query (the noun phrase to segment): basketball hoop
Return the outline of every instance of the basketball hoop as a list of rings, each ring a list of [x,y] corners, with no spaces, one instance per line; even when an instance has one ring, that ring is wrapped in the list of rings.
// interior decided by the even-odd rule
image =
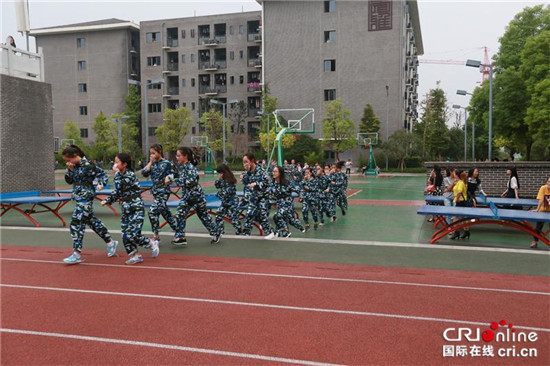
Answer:
[[[365,149],[369,150],[368,149],[370,148],[370,144],[371,143],[367,142],[365,144]]]

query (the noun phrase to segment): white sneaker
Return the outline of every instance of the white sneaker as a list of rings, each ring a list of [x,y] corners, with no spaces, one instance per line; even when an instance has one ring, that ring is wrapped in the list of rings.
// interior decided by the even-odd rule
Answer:
[[[111,241],[111,242],[107,244],[107,257],[112,257],[116,255],[116,248],[118,244],[118,241]]]
[[[151,241],[150,248],[152,252],[151,254],[152,258],[154,258],[158,257],[160,251],[159,248],[158,240],[155,240],[151,239]]]
[[[276,233],[274,232],[273,232],[268,235],[264,237],[264,239],[269,240],[274,239],[276,237]]]

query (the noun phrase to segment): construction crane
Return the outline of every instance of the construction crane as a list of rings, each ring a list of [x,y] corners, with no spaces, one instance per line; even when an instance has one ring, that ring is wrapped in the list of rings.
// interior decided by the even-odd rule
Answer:
[[[466,65],[466,61],[452,60],[437,60],[423,59],[419,59],[420,64],[421,63],[434,64],[446,64],[457,65],[461,65],[465,66]]]
[[[488,54],[488,47],[482,47],[484,50],[484,57],[482,65],[486,65],[488,66],[480,66],[480,72],[482,73],[482,77],[481,84],[490,79],[490,69],[488,65],[491,65],[491,63]],[[461,65],[465,66],[467,61],[453,60],[442,60],[422,59],[418,59],[418,63],[431,64],[440,64],[457,65]]]

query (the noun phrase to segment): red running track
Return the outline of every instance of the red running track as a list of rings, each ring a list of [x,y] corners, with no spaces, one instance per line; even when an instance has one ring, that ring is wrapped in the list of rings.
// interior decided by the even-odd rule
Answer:
[[[95,340],[84,340],[2,333],[2,364],[146,363],[165,364],[265,364],[268,360],[219,355],[214,350],[327,363],[392,365],[397,364],[440,364],[449,360],[442,357],[443,331],[449,327],[467,327],[487,329],[490,322],[504,319],[518,326],[544,328],[534,346],[539,352],[538,358],[453,358],[451,363],[468,364],[548,364],[549,335],[548,302],[548,278],[467,272],[260,260],[162,255],[156,260],[149,259],[141,266],[122,266],[123,258],[105,258],[103,252],[90,252],[87,258],[88,265],[67,266],[57,262],[64,252],[57,248],[31,248],[4,246],[2,265],[2,328],[27,330],[200,348],[209,354],[196,351],[152,348],[144,345],[124,345]],[[474,287],[478,290],[429,286],[429,284]],[[444,319],[478,322],[485,325],[458,324]],[[65,290],[11,287],[6,285],[60,288]],[[41,260],[45,262],[22,261],[18,259]],[[520,293],[511,291],[530,291],[535,293]],[[317,278],[296,278],[301,275]]]

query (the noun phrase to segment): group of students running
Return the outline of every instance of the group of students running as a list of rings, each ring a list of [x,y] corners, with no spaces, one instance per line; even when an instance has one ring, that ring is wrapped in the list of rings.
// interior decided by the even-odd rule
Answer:
[[[468,172],[453,168],[447,169],[435,165],[428,179],[426,191],[428,195],[442,195],[444,198],[444,206],[476,207],[477,203],[476,198],[476,192],[486,197],[487,195],[482,188],[478,168],[470,169]],[[518,174],[515,166],[505,170],[508,177],[507,185],[501,196],[506,198],[519,199],[519,192],[520,186]],[[538,207],[532,211],[543,212],[550,212],[550,178],[548,178],[546,184],[541,186],[537,195]],[[465,228],[449,234],[449,238],[453,240],[469,238],[470,234],[469,228]],[[543,227],[543,221],[536,224],[535,230],[540,234]],[[538,238],[534,236],[530,248],[537,248],[538,244]],[[452,217],[446,217],[447,222],[451,223]],[[446,174],[443,178],[442,169]],[[433,221],[433,218],[429,218],[428,221]]]
[[[151,190],[154,199],[148,211],[153,235],[152,239],[141,234],[145,217],[145,209],[138,178],[131,168],[131,157],[125,153],[119,153],[115,158],[113,168],[115,172],[112,194],[100,203],[106,205],[119,201],[121,206],[121,224],[123,245],[128,255],[127,264],[143,263],[143,257],[139,252],[138,247],[149,249],[153,258],[159,256],[159,217],[163,217],[174,232],[173,245],[186,246],[186,220],[191,210],[195,212],[211,236],[211,244],[219,243],[224,230],[224,218],[229,217],[237,235],[249,236],[255,221],[260,224],[266,239],[291,236],[290,224],[305,233],[309,228],[309,213],[311,213],[315,229],[324,224],[324,216],[336,222],[336,205],[340,206],[343,216],[347,210],[347,177],[341,170],[345,162],[340,162],[325,170],[320,166],[304,169],[304,178],[295,165],[275,166],[267,172],[257,164],[253,154],[246,154],[243,158],[244,173],[240,177],[245,189],[240,198],[237,191],[237,180],[227,165],[223,164],[217,167],[218,176],[215,185],[221,204],[213,221],[208,213],[204,189],[199,185],[198,159],[191,148],[179,147],[176,152],[176,165],[164,158],[162,146],[157,144],[150,146],[150,158],[148,164],[140,171],[144,177],[149,177],[153,184]],[[75,205],[70,225],[70,231],[73,242],[73,254],[62,261],[69,264],[82,263],[82,242],[86,225],[90,226],[107,244],[107,257],[115,256],[118,242],[112,239],[106,227],[94,214],[93,201],[97,191],[102,190],[108,179],[106,172],[88,160],[82,150],[74,144],[63,150],[62,155],[67,167],[65,178],[66,182],[73,185],[72,193]],[[172,184],[181,187],[181,197],[174,216],[167,206]],[[298,197],[303,204],[302,209],[305,227],[295,215],[294,197]],[[277,204],[277,211],[274,216],[275,228],[269,222],[270,207]],[[245,213],[241,223],[241,212]]]

